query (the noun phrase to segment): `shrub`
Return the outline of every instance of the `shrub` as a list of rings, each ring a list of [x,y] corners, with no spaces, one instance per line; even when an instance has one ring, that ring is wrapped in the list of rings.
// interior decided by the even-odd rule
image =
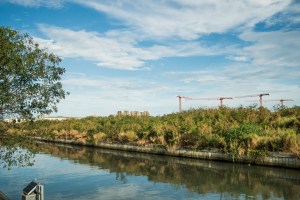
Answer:
[[[179,146],[184,147],[197,147],[199,142],[200,137],[199,136],[197,133],[186,133],[182,135],[181,136],[179,142]]]
[[[98,133],[97,133],[93,135],[95,145],[96,144],[100,144],[98,143],[105,142],[107,139],[107,135],[104,133],[100,132]]]
[[[256,139],[252,140],[252,138],[258,138],[256,137],[263,134],[262,129],[260,126],[252,123],[245,123],[247,124],[242,124],[237,127],[232,128],[227,131],[223,136],[224,136],[226,142],[226,146],[224,148],[231,153],[237,155],[248,154],[249,150],[254,147],[255,140]]]
[[[121,142],[125,142],[123,143],[127,142],[131,143],[137,141],[138,139],[138,138],[137,134],[133,131],[125,131],[127,132],[122,132],[118,134],[118,140]]]

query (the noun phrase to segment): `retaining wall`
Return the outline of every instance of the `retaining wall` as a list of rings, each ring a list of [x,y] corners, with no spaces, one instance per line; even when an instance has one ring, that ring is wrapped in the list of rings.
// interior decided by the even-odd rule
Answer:
[[[234,157],[231,155],[227,154],[217,151],[207,151],[209,150],[198,151],[178,149],[172,150],[154,146],[140,146],[124,144],[107,143],[91,144],[86,144],[70,140],[66,140],[56,139],[57,140],[35,137],[35,139],[48,142],[52,142],[70,144],[86,146],[90,146],[109,149],[113,149],[127,151],[147,153],[173,156],[182,157],[202,159],[211,160],[231,162],[252,164],[281,167],[290,168],[300,169],[300,159],[295,155],[290,153],[276,152],[268,152],[267,156],[257,157],[256,158],[244,156]]]

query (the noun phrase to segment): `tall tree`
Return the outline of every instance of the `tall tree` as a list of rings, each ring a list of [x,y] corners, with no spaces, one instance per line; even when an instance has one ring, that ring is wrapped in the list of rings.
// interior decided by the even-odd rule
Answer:
[[[12,116],[26,118],[31,118],[38,115],[49,114],[52,112],[57,111],[57,103],[67,95],[67,92],[62,89],[62,85],[60,81],[65,69],[58,66],[61,61],[61,59],[45,49],[40,48],[38,44],[27,34],[23,34],[10,28],[0,26],[0,113],[2,116]]]

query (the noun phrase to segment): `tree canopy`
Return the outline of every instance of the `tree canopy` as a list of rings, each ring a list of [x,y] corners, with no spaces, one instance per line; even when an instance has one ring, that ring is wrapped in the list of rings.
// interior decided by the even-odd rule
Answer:
[[[61,76],[65,73],[65,69],[58,66],[61,61],[59,57],[49,52],[45,49],[40,48],[38,43],[34,42],[33,38],[27,34],[23,34],[10,28],[0,26],[0,116],[12,116],[24,118],[31,118],[38,115],[49,114],[57,111],[57,103],[67,95],[67,92],[63,90],[61,82]]]

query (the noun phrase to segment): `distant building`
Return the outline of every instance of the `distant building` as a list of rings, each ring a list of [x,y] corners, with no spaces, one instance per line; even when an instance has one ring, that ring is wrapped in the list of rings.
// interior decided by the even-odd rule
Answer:
[[[56,117],[46,117],[40,118],[43,120],[64,120],[69,118],[66,117],[58,116]]]
[[[150,116],[150,115],[149,111],[143,111],[142,113],[141,111],[141,116]]]
[[[132,116],[140,116],[140,112],[136,111],[131,111],[130,114]]]
[[[73,119],[81,119],[77,117],[72,117],[56,116],[51,117],[46,115],[45,115],[43,116],[42,116],[38,118],[35,119],[38,120],[53,120],[51,121],[57,120],[62,121],[60,120]],[[3,118],[2,120],[5,122],[12,123],[12,122],[14,123],[18,123],[26,121],[25,119],[15,118]]]
[[[26,121],[24,119],[16,118],[0,118],[0,122],[1,120],[5,122],[12,123],[13,122],[14,123],[18,123]]]
[[[117,116],[150,116],[150,113],[147,111],[140,112],[138,111],[118,111],[116,115]]]
[[[53,117],[47,116],[43,116],[38,119],[40,120],[60,120],[58,121],[69,119],[79,119],[81,118],[75,117],[71,117],[57,116],[51,116]]]

